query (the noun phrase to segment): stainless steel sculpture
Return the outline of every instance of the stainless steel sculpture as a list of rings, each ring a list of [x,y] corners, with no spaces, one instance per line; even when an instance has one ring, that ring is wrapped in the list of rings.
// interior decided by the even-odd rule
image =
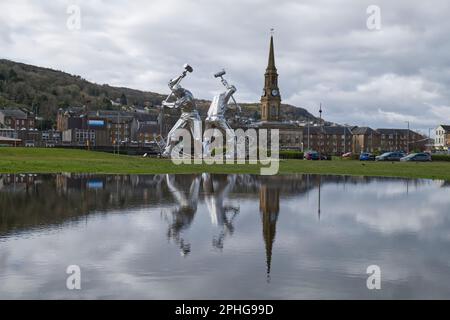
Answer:
[[[176,147],[179,142],[176,138],[176,131],[179,129],[189,129],[194,140],[194,150],[202,150],[202,126],[200,117],[196,107],[194,97],[190,91],[181,87],[180,82],[188,73],[193,71],[192,67],[185,63],[183,73],[179,76],[169,81],[168,85],[171,90],[171,92],[167,98],[162,102],[163,107],[174,108],[180,108],[182,112],[180,118],[168,134],[165,150],[162,155],[164,157],[170,157],[173,149]],[[168,102],[173,94],[176,99],[174,102]],[[194,156],[201,156],[201,154]]]
[[[234,149],[236,137],[234,131],[227,122],[225,117],[225,113],[228,107],[229,100],[232,99],[237,109],[241,111],[240,107],[232,95],[236,92],[236,87],[228,84],[228,82],[222,77],[227,73],[223,70],[213,75],[216,78],[220,78],[222,83],[227,90],[219,94],[214,97],[207,114],[207,118],[205,120],[205,131],[212,128],[222,130],[226,137],[226,146],[233,146],[233,150],[227,150],[227,157],[234,157]],[[205,137],[204,145],[204,155],[210,155],[210,146],[212,137]]]

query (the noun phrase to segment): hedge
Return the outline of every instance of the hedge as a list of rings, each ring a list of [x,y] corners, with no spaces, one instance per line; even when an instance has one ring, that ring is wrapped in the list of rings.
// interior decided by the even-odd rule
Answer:
[[[304,153],[300,151],[292,150],[280,150],[279,153],[279,158],[282,159],[303,159],[304,155]],[[222,152],[225,156],[226,151],[225,147],[221,149],[217,148],[212,150],[211,155],[214,156],[217,154]],[[271,153],[269,149],[268,151],[264,150],[256,149],[258,156],[261,151],[263,154],[267,154],[269,157]]]
[[[450,160],[450,155],[440,154],[433,154],[432,157],[432,161],[445,161],[449,162]]]
[[[300,151],[290,150],[280,150],[279,153],[279,158],[282,159],[303,159],[304,155],[304,153]]]

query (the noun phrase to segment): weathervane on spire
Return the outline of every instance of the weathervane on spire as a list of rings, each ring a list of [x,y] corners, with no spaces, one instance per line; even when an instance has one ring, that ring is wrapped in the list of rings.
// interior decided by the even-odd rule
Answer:
[[[320,115],[320,120],[322,117],[322,104],[320,103],[319,111]]]
[[[274,28],[272,28],[274,27],[270,28],[270,33],[272,37],[274,34]]]

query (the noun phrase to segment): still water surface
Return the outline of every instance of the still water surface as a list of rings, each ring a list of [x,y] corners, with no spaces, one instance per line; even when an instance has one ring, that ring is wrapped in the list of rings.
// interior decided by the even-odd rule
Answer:
[[[0,298],[76,299],[81,298],[216,299],[308,299],[450,298],[450,184],[441,181],[304,175],[290,175],[267,177],[247,175],[73,175],[0,175]],[[66,289],[66,267],[77,264],[81,269],[81,290]],[[370,265],[379,265],[382,273],[381,290],[368,290],[366,269]]]

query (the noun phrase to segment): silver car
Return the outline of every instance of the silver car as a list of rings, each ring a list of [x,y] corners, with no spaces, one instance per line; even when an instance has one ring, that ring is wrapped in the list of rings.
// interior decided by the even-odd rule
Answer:
[[[400,161],[401,158],[405,157],[405,154],[401,152],[388,152],[374,158],[377,161]]]
[[[400,159],[400,161],[404,162],[409,161],[423,162],[427,162],[432,161],[431,156],[430,154],[426,153],[414,153]]]

